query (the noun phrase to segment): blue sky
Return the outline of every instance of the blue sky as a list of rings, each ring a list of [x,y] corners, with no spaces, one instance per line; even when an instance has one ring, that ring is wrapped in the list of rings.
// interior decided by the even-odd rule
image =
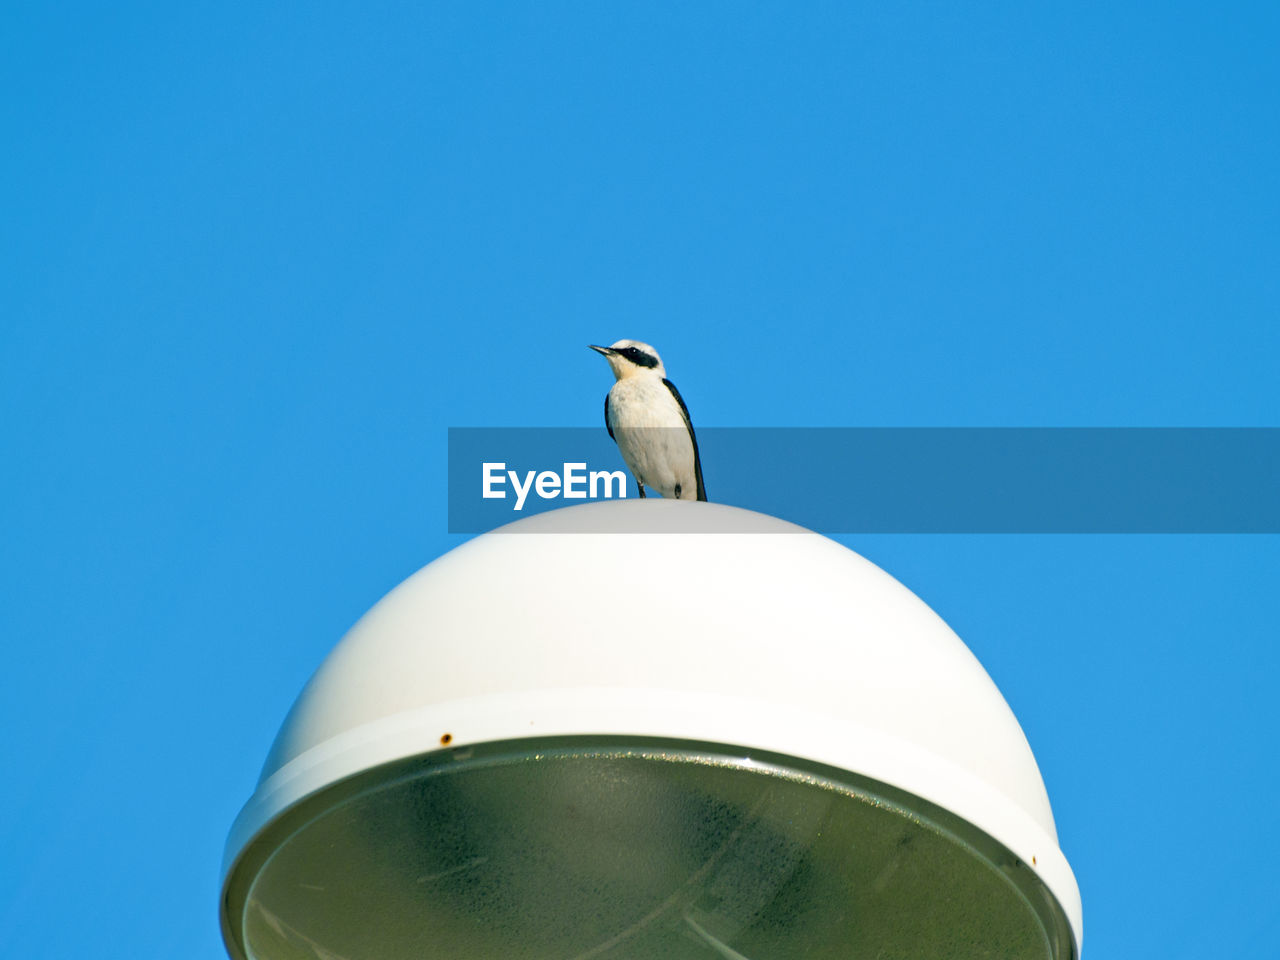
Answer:
[[[1280,6],[1109,3],[1055,10],[1027,4],[335,5],[126,4],[73,7],[14,3],[0,29],[0,451],[0,634],[5,646],[0,843],[0,951],[8,956],[222,957],[215,916],[221,843],[298,688],[348,626],[394,584],[462,539],[445,533],[447,427],[597,425],[609,372],[584,345],[630,336],[658,345],[698,424],[722,426],[1277,426],[1280,345]],[[1275,789],[1280,545],[1276,536],[876,536],[840,538],[910,586],[960,633],[1005,692],[1037,754],[1084,897],[1088,957],[1270,957],[1277,934]]]

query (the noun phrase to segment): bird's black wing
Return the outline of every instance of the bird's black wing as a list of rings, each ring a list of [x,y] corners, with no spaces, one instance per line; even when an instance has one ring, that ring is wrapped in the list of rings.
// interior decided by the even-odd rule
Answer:
[[[697,501],[707,501],[700,463],[700,458],[697,440],[687,407],[676,387],[670,380],[664,378],[662,382],[668,389],[679,405],[693,447]]]
[[[610,422],[609,394],[607,392],[605,400],[605,419],[606,427],[610,437],[616,441]]]

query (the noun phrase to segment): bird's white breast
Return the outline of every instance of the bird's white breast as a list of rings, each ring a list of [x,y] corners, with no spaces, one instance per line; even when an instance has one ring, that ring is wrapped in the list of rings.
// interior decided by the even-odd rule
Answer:
[[[675,497],[675,486],[681,486],[681,499],[695,499],[696,491],[693,445],[680,406],[664,382],[655,376],[633,376],[617,381],[609,392],[609,424],[625,461],[632,472],[645,486],[655,489],[665,497]]]

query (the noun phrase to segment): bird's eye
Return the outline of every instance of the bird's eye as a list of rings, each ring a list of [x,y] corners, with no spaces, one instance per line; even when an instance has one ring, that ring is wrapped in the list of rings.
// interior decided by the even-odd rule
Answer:
[[[658,362],[656,358],[643,350],[633,346],[634,347],[621,348],[617,350],[617,354],[639,367],[650,368],[656,367]]]

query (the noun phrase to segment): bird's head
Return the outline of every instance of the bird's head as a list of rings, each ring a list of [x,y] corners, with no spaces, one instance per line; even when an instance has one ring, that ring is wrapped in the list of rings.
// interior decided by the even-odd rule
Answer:
[[[630,376],[647,375],[665,378],[666,372],[658,353],[654,348],[642,342],[626,339],[622,339],[607,347],[590,345],[590,348],[602,354],[608,361],[616,379],[621,380]]]

